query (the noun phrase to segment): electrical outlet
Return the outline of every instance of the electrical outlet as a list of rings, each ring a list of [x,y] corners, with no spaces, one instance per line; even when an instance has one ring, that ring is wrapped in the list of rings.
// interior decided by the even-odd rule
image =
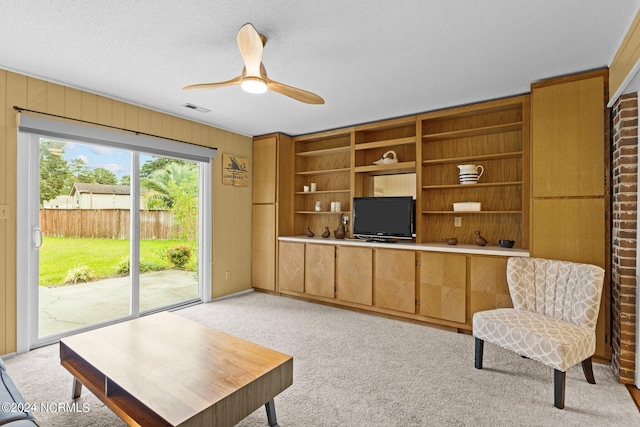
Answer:
[[[9,219],[9,206],[7,205],[0,205],[0,219]]]
[[[229,280],[231,277],[231,271],[226,271],[225,274],[225,280]]]
[[[454,217],[454,227],[461,227],[461,217]]]

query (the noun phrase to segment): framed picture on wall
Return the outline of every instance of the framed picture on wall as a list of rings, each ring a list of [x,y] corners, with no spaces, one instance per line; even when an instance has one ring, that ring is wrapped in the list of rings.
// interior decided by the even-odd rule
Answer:
[[[237,186],[248,186],[248,158],[239,157],[227,154],[223,154],[223,184]]]

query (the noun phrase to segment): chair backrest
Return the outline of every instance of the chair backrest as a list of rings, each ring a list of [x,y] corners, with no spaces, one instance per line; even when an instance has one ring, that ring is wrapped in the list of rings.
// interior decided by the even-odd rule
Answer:
[[[507,278],[511,297],[515,308],[534,312],[578,325],[595,329],[600,305],[604,276],[604,270],[598,266],[564,261],[522,257],[513,257],[508,260],[507,269]]]

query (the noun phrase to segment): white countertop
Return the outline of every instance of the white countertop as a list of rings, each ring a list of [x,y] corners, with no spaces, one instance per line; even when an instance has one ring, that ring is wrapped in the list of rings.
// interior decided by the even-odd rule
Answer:
[[[369,247],[393,249],[401,249],[425,251],[438,252],[444,252],[470,254],[504,256],[510,257],[514,256],[529,257],[529,251],[525,249],[511,248],[503,248],[497,245],[480,246],[468,244],[449,245],[445,243],[422,243],[418,244],[411,241],[404,242],[400,240],[395,242],[369,242],[359,239],[342,239],[315,237],[311,238],[306,236],[278,237],[278,240],[283,241],[306,243],[326,244],[337,245]]]

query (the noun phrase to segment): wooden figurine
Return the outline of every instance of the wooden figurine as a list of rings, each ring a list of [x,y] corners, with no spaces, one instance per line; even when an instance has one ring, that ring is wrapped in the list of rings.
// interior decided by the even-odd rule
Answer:
[[[309,237],[314,237],[315,234],[311,231],[308,225],[306,226],[305,227],[306,231],[306,235]]]
[[[475,243],[480,246],[484,246],[487,245],[488,241],[480,235],[480,231],[479,230],[475,230],[477,231],[474,231],[475,237]]]
[[[324,238],[328,238],[330,235],[331,234],[328,227],[325,227],[325,228],[321,236]]]

